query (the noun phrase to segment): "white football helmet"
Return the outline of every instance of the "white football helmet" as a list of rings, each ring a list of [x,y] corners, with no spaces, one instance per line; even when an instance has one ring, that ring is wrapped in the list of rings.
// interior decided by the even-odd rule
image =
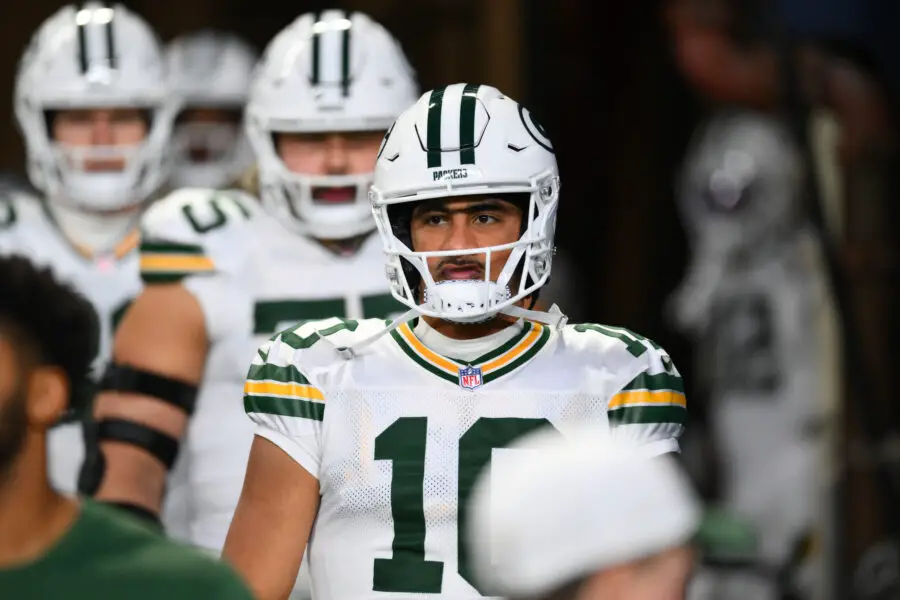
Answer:
[[[418,313],[458,322],[481,322],[500,312],[523,315],[516,303],[538,291],[550,275],[560,183],[554,148],[543,130],[526,108],[491,86],[458,83],[427,92],[398,118],[385,137],[377,161],[371,197],[376,222],[387,256],[387,271],[393,296]],[[520,238],[514,243],[462,251],[417,252],[412,248],[408,218],[401,217],[397,205],[429,199],[477,194],[521,194],[528,199]],[[484,281],[458,280],[435,283],[427,266],[428,256],[486,255],[487,267]],[[490,280],[490,263],[496,251],[512,250],[496,282]],[[424,295],[419,299],[418,284],[424,281]]]
[[[167,148],[176,107],[170,96],[161,45],[155,33],[143,19],[122,5],[106,6],[97,2],[88,2],[80,8],[70,5],[63,7],[43,23],[32,38],[19,64],[14,93],[15,115],[26,145],[29,176],[33,184],[52,200],[85,211],[110,211],[137,207],[146,201],[168,176]],[[125,146],[68,146],[52,140],[48,112],[81,108],[139,108],[147,111],[150,124],[146,138],[140,144]],[[115,172],[85,172],[83,166],[87,160],[125,159],[125,169]]]
[[[784,122],[771,116],[746,110],[723,110],[716,113],[698,129],[688,148],[680,176],[677,200],[692,255],[684,279],[672,297],[668,309],[678,326],[699,331],[711,324],[712,306],[725,282],[742,277],[751,266],[785,254],[805,225],[803,217],[803,161]]]
[[[247,100],[253,69],[258,58],[256,49],[235,34],[210,30],[202,30],[175,38],[166,48],[166,57],[174,91],[181,98],[183,110],[204,108],[234,110],[242,114]],[[253,155],[242,126],[220,123],[176,123],[173,139],[175,163],[170,183],[175,187],[195,187],[222,188],[237,180],[243,172],[252,165]],[[193,160],[191,152],[196,149],[202,149],[207,157],[202,161]]]
[[[342,239],[360,235],[374,228],[367,194],[372,180],[371,173],[353,175],[315,176],[291,172],[276,151],[273,134],[281,132],[309,133],[324,132],[385,131],[404,108],[413,103],[418,92],[415,76],[398,43],[384,28],[364,14],[331,10],[318,14],[302,15],[276,36],[269,44],[255,74],[245,115],[247,133],[257,158],[262,202],[273,215],[302,234],[321,239]],[[320,188],[347,188],[356,188],[355,200],[341,205],[316,203],[314,191]]]

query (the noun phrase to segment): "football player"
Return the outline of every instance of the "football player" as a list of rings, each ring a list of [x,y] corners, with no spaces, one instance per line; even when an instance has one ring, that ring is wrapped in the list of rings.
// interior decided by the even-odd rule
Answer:
[[[364,14],[333,10],[299,17],[270,42],[252,83],[246,113],[246,128],[258,162],[262,202],[236,193],[190,188],[177,191],[156,203],[144,217],[141,271],[147,287],[126,316],[115,342],[114,358],[95,406],[97,442],[85,465],[81,490],[106,501],[127,503],[150,520],[159,518],[168,472],[180,456],[170,481],[169,497],[187,493],[188,530],[169,532],[208,549],[220,551],[239,496],[253,434],[239,403],[247,363],[259,345],[275,332],[298,320],[336,315],[355,318],[387,316],[402,307],[391,296],[383,273],[383,255],[368,199],[376,156],[386,129],[418,95],[414,75],[395,38]]]
[[[124,7],[89,3],[80,8],[66,5],[44,22],[33,36],[19,64],[14,91],[15,117],[25,142],[29,180],[42,196],[13,191],[0,198],[0,253],[25,255],[35,263],[50,266],[57,276],[77,286],[91,300],[100,317],[102,332],[99,364],[107,360],[113,328],[140,289],[137,224],[141,213],[167,175],[166,150],[176,107],[170,97],[161,46],[153,29],[140,17]],[[80,424],[71,419],[50,434],[50,471],[53,484],[61,491],[73,493],[84,451]]]
[[[243,128],[243,111],[246,104],[253,69],[258,58],[256,49],[235,34],[206,29],[178,36],[166,46],[166,60],[173,87],[182,103],[174,128],[172,148],[175,158],[167,188],[199,187],[224,189],[245,187],[242,180],[252,166],[253,154]],[[167,502],[167,528],[172,532],[186,532],[190,518],[186,486],[172,486]]]
[[[183,102],[182,109],[177,118],[173,136],[175,163],[169,184],[172,188],[191,187],[224,188],[233,186],[253,162],[253,154],[242,128],[242,117],[248,94],[253,68],[257,60],[257,53],[253,47],[235,34],[210,30],[201,30],[173,39],[166,48],[166,58],[174,88]]]
[[[632,441],[650,455],[677,452],[686,412],[682,381],[667,353],[652,342],[623,328],[590,324],[568,325],[557,308],[545,313],[531,308],[550,273],[560,180],[553,145],[527,109],[491,86],[458,83],[427,92],[392,124],[379,152],[371,198],[387,260],[386,273],[394,298],[410,309],[396,320],[335,318],[306,322],[277,334],[258,349],[245,384],[244,407],[256,429],[243,490],[223,554],[237,566],[260,599],[284,598],[308,547],[314,597],[325,599],[374,598],[390,594],[417,593],[449,598],[481,598],[465,543],[468,500],[479,472],[520,435],[549,426],[564,434],[574,425],[593,422],[607,435]]]
[[[693,251],[686,277],[669,302],[674,324],[695,339],[699,369],[709,397],[709,415],[717,461],[722,465],[721,508],[752,533],[746,552],[747,563],[783,566],[785,577],[755,584],[761,591],[746,598],[771,598],[784,592],[775,588],[788,582],[808,597],[822,597],[828,538],[829,507],[821,492],[837,405],[837,388],[833,314],[817,244],[803,215],[803,160],[783,122],[763,113],[741,110],[717,111],[697,132],[686,156],[677,200]],[[733,567],[708,578],[722,583],[710,596],[729,597],[736,583],[746,588],[748,575]],[[824,539],[824,543],[809,543],[813,537]]]

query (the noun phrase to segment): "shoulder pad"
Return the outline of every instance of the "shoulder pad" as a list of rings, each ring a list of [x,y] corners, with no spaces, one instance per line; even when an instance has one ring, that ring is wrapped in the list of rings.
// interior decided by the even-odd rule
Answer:
[[[321,320],[305,321],[276,335],[272,338],[293,349],[295,356],[300,357],[306,367],[325,367],[336,362],[343,363],[346,359],[340,349],[350,347],[374,335],[386,327],[386,321],[381,319],[369,319],[355,320],[335,317]]]
[[[33,243],[34,239],[44,235],[49,231],[55,231],[55,227],[48,217],[39,198],[24,191],[8,189],[0,192],[0,237],[6,237],[10,235],[23,236],[25,240]]]
[[[567,347],[577,354],[581,354],[586,361],[595,363],[599,360],[613,370],[625,373],[633,370],[635,374],[651,367],[662,367],[663,363],[672,366],[667,352],[652,340],[625,328],[613,326],[587,323],[567,325],[561,331],[562,338]]]
[[[142,279],[148,284],[179,281],[188,276],[234,271],[247,255],[250,231],[246,225],[260,213],[261,209],[257,201],[241,192],[199,188],[183,188],[175,191],[152,204],[142,217],[141,226],[142,241],[140,266]]]

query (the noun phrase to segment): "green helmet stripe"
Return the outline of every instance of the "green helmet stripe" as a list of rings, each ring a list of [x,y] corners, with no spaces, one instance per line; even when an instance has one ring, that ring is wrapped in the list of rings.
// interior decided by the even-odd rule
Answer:
[[[475,164],[475,111],[477,99],[477,95],[480,85],[474,84],[467,84],[463,91],[460,108],[460,129],[459,133],[460,149],[460,164]]]
[[[342,31],[342,40],[341,83],[342,93],[344,97],[348,96],[349,88],[350,48],[350,41],[351,27],[348,27]],[[351,15],[345,12],[345,17],[349,22],[351,19]]]
[[[320,83],[320,35],[318,30],[315,26],[321,19],[321,13],[315,12],[313,18],[312,38],[311,57],[311,84],[317,87]]]
[[[430,95],[429,101],[427,121],[427,160],[428,168],[441,167],[441,117],[443,98],[446,87],[442,87],[433,90]]]

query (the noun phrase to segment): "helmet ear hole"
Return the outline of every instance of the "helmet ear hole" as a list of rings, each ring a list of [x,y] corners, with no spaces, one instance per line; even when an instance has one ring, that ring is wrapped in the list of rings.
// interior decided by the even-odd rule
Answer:
[[[401,203],[387,206],[387,212],[392,231],[395,237],[412,250],[416,250],[412,247],[411,230],[411,223],[413,210],[414,208],[413,203]]]
[[[406,280],[413,295],[413,299],[416,303],[420,303],[422,301],[420,287],[421,279],[421,275],[408,259],[401,257],[401,263]]]
[[[411,227],[412,214],[414,207],[414,203],[401,203],[388,206],[387,213],[393,235],[400,241],[412,250]],[[421,281],[421,275],[408,259],[401,257],[400,259],[404,275],[413,295],[413,300],[418,304],[421,300],[419,296],[419,285]]]
[[[49,140],[54,140],[54,135],[53,128],[58,112],[57,110],[43,110],[44,118],[44,123],[46,131],[46,135]]]

